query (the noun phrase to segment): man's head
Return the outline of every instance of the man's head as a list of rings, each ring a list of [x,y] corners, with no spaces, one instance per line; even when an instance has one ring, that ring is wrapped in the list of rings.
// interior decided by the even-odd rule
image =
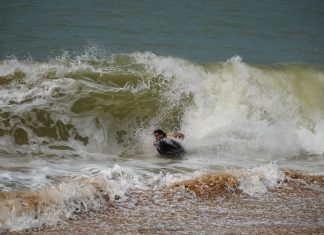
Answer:
[[[166,137],[167,136],[166,133],[159,129],[158,129],[154,131],[154,135],[157,142],[158,141]]]

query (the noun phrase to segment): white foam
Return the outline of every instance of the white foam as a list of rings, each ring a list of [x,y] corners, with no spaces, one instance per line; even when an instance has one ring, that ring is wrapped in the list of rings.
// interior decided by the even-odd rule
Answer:
[[[198,65],[178,58],[157,56],[152,53],[136,53],[123,55],[127,60],[126,65],[119,65],[117,55],[102,59],[95,51],[73,59],[67,54],[48,62],[7,60],[0,64],[0,76],[12,75],[19,71],[27,75],[22,83],[13,81],[0,87],[0,108],[24,115],[34,107],[51,109],[51,120],[73,125],[80,135],[88,137],[89,143],[85,145],[71,137],[67,142],[34,135],[32,131],[18,119],[11,119],[10,124],[15,127],[21,127],[27,132],[30,140],[28,145],[13,145],[13,138],[7,135],[1,137],[1,151],[32,157],[25,161],[3,160],[1,166],[5,168],[0,175],[1,181],[9,180],[18,182],[33,190],[43,187],[50,187],[57,176],[70,177],[77,180],[56,183],[49,191],[56,205],[43,210],[41,216],[35,220],[35,214],[18,215],[19,208],[15,211],[1,210],[0,220],[5,221],[5,227],[15,230],[39,226],[44,223],[55,223],[61,219],[71,217],[74,211],[98,209],[103,205],[102,193],[123,201],[129,188],[154,188],[195,177],[209,169],[243,168],[242,173],[237,173],[241,181],[240,188],[249,195],[256,195],[267,192],[267,188],[279,187],[284,177],[275,163],[266,164],[276,159],[279,165],[286,161],[288,167],[304,166],[312,171],[319,162],[294,161],[293,157],[303,152],[320,155],[324,155],[324,111],[314,105],[318,112],[311,112],[296,93],[293,81],[296,75],[278,69],[255,67],[244,63],[240,57],[236,56],[223,63],[205,66]],[[160,122],[162,113],[152,114],[151,127],[143,126],[130,135],[141,142],[146,155],[137,154],[137,150],[131,153],[134,160],[116,157],[120,147],[110,135],[111,127],[122,124],[127,129],[130,125],[128,121],[113,122],[104,116],[95,121],[97,113],[90,112],[83,114],[74,113],[70,110],[73,103],[90,92],[115,92],[126,91],[135,94],[152,90],[162,99],[163,111],[179,107],[183,108],[184,114],[182,118],[181,131],[185,133],[186,137],[183,143],[188,153],[182,161],[162,164],[164,160],[155,157],[151,130]],[[72,79],[74,73],[86,71],[100,74],[121,72],[142,78],[135,85],[128,83],[123,87],[114,86],[93,82],[89,79]],[[57,151],[41,145],[43,141],[58,146],[66,145],[74,149]],[[51,97],[56,88],[66,95],[62,100]],[[29,171],[15,172],[9,170],[13,167],[26,167]],[[196,170],[194,174],[179,172],[181,168]],[[323,84],[323,74],[319,73],[315,77],[318,83]],[[190,97],[192,103],[183,104],[183,97]],[[1,183],[2,188],[7,191],[13,189]],[[25,122],[37,122],[37,118],[31,116],[31,120]],[[78,159],[65,159],[71,156],[77,155]],[[20,104],[7,105],[12,100]],[[81,183],[85,179],[93,184]],[[32,102],[21,102],[30,98]],[[167,169],[158,174],[162,167]],[[308,80],[314,79],[310,73]],[[169,173],[175,169],[178,173]],[[323,171],[319,166],[319,173]],[[38,160],[44,156],[44,160]]]
[[[98,210],[105,207],[104,194],[109,195],[110,200],[124,200],[127,192],[131,188],[146,188],[142,179],[129,168],[122,168],[118,165],[113,166],[115,167],[98,171],[94,176],[86,176],[66,177],[62,178],[62,182],[56,186],[41,188],[32,196],[27,197],[21,196],[21,200],[16,200],[13,198],[0,202],[0,230],[19,231],[28,228],[36,228],[46,224],[54,224],[61,220],[73,217],[74,213],[82,212],[86,213],[92,210]],[[35,201],[29,201],[29,198],[34,198]]]
[[[205,148],[209,149],[225,142],[235,154],[244,155],[254,155],[262,151],[266,157],[272,156],[269,160],[275,160],[285,155],[292,156],[304,151],[323,155],[323,129],[321,124],[324,119],[321,114],[319,119],[313,112],[306,113],[304,103],[296,92],[295,85],[299,80],[293,71],[289,72],[255,67],[243,63],[241,57],[236,56],[223,63],[207,69],[184,60],[171,57],[160,57],[150,53],[134,53],[137,63],[144,64],[147,71],[156,75],[162,75],[161,86],[167,86],[167,90],[163,90],[166,99],[172,99],[171,103],[177,104],[183,95],[192,95],[194,103],[193,107],[186,106],[183,120],[182,131],[187,134],[186,142],[189,149]],[[310,79],[317,80],[317,82],[323,82],[324,75],[309,72]],[[313,129],[309,129],[309,124],[314,125]],[[318,111],[324,114],[324,109]],[[310,90],[307,94],[312,95]],[[322,77],[322,81],[318,77]]]
[[[238,174],[240,180],[240,184],[239,188],[245,193],[251,196],[253,196],[266,193],[270,187],[270,189],[276,188],[283,185],[283,183],[285,176],[275,163],[270,163],[270,164],[259,166],[246,170],[245,170]]]

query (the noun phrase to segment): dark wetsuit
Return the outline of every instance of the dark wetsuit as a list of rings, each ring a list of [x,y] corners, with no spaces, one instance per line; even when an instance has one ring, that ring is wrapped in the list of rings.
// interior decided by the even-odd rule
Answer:
[[[169,156],[178,156],[186,152],[179,142],[172,138],[167,137],[153,143],[159,153],[162,155]]]

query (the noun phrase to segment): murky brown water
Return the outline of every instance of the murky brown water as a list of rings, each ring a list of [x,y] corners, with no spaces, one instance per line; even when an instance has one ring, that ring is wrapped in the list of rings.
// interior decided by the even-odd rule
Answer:
[[[145,191],[130,191],[126,200],[117,200],[107,201],[107,208],[98,212],[90,212],[86,214],[79,214],[73,219],[58,225],[44,228],[36,231],[26,231],[22,234],[157,234],[324,234],[324,206],[323,177],[308,177],[291,173],[291,179],[288,187],[283,187],[271,190],[267,193],[252,197],[237,191],[232,191],[219,187],[220,183],[211,185],[216,179],[223,178],[223,186],[230,181],[234,182],[232,178],[226,179],[225,175],[208,175],[197,179],[176,184],[172,186]],[[194,190],[187,185],[195,185]],[[209,192],[220,192],[216,195]]]

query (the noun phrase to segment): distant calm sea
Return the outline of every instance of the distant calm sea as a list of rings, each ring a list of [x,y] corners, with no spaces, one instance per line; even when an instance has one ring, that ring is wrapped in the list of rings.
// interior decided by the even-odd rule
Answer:
[[[299,234],[324,233],[323,213],[324,177],[324,1],[87,1],[34,1],[0,0],[0,233],[19,231],[41,234],[132,234],[136,233],[221,234]],[[153,131],[158,127],[166,131],[177,130],[185,134],[184,140],[179,140],[187,151],[183,157],[174,159],[160,157],[153,145]]]
[[[78,54],[83,52],[85,47],[94,46],[108,53],[128,53],[136,51],[150,51],[158,55],[168,55],[188,59],[192,61],[212,62],[223,61],[235,55],[243,57],[246,62],[261,64],[296,62],[322,64],[324,60],[323,50],[324,46],[324,2],[320,0],[304,1],[250,1],[187,1],[183,0],[175,1],[132,1],[128,0],[124,1],[70,1],[56,0],[33,1],[2,0],[0,7],[0,58],[11,56],[41,60],[45,60],[66,51]]]

